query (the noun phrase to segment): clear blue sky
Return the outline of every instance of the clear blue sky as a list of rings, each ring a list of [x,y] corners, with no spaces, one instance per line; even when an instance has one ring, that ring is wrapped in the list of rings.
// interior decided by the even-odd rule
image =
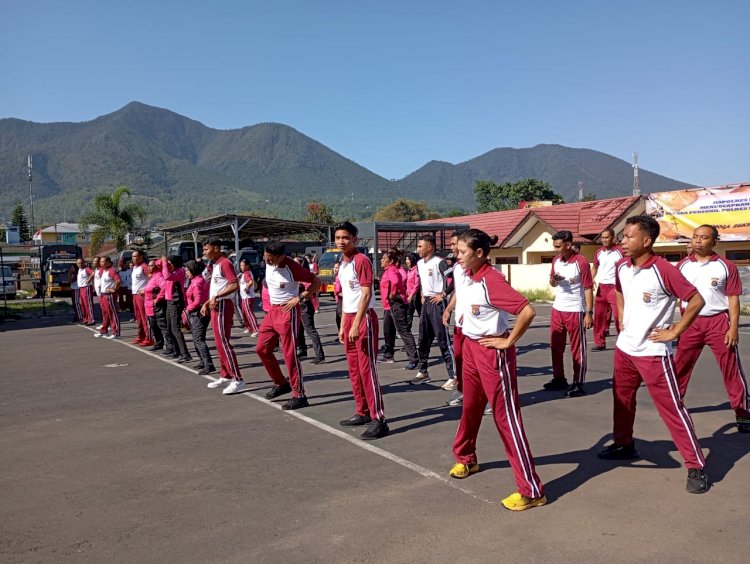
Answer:
[[[750,181],[750,42],[747,37],[750,8],[748,1],[483,1],[479,2],[386,0],[228,1],[29,1],[0,1],[0,115],[42,122],[87,120],[116,110],[133,100],[169,109],[221,130],[271,121],[288,124],[386,178],[400,178],[433,159],[458,163],[497,147],[528,147],[542,142],[592,148],[629,160],[633,150],[639,151],[641,167],[698,185]]]

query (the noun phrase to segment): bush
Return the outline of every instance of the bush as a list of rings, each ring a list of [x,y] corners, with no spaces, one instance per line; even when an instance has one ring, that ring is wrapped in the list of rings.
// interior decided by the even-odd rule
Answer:
[[[550,288],[538,288],[536,289],[519,290],[519,292],[531,302],[551,302],[554,300],[554,296]]]

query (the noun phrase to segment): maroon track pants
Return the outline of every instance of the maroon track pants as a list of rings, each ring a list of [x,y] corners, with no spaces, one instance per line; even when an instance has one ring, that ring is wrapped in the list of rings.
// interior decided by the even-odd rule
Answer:
[[[463,356],[463,371],[462,375],[463,403],[462,415],[453,444],[453,452],[457,461],[466,464],[476,463],[476,441],[487,402],[492,406],[494,421],[504,445],[508,460],[512,468],[519,493],[525,496],[535,498],[543,495],[543,485],[538,476],[523,425],[518,395],[516,375],[516,347],[503,351],[484,347],[471,338],[464,338],[462,350]]]
[[[364,415],[369,414],[373,420],[384,420],[384,404],[376,367],[378,335],[378,320],[374,309],[369,309],[360,324],[358,338],[354,341],[349,341],[348,336],[353,324],[356,314],[352,313],[344,313],[342,321],[342,328],[344,339],[344,345],[355,404],[355,410],[358,415]]]
[[[584,312],[560,312],[553,307],[551,311],[550,339],[553,374],[554,379],[565,379],[564,356],[566,345],[566,337],[569,337],[571,353],[573,361],[573,383],[584,384],[587,368],[587,346],[586,331],[584,327]]]
[[[300,321],[300,307],[298,306],[288,311],[283,311],[283,305],[272,305],[270,311],[264,316],[259,331],[256,352],[272,381],[277,385],[282,385],[287,382],[282,373],[278,362],[274,355],[273,351],[280,342],[282,353],[289,375],[289,382],[292,388],[293,397],[304,397],[305,393],[302,368],[296,355],[297,343],[297,337]]]
[[[211,323],[220,364],[220,374],[222,378],[229,378],[240,381],[242,377],[236,355],[233,347],[230,342],[232,323],[234,312],[234,305],[232,301],[228,299],[217,300],[215,309],[211,309]]]
[[[615,286],[612,284],[599,284],[595,298],[594,317],[594,344],[598,347],[606,345],[606,339],[605,334],[609,327],[611,318],[614,318],[616,330],[619,334],[620,329],[619,318],[615,296]]]
[[[113,293],[102,293],[99,299],[102,312],[102,327],[100,331],[101,334],[107,334],[111,327],[113,334],[119,337],[120,335],[120,322],[117,310],[117,294]]]
[[[645,382],[648,391],[677,448],[685,461],[686,468],[702,468],[706,463],[696,436],[692,419],[683,403],[678,386],[675,368],[672,356],[632,356],[617,348],[614,355],[613,393],[614,397],[614,443],[620,445],[630,445],[633,441],[633,429],[636,411],[636,394],[641,383]]]
[[[729,329],[729,315],[725,312],[711,316],[699,316],[679,338],[679,343],[675,358],[675,362],[680,392],[684,398],[695,365],[705,345],[709,346],[719,365],[731,406],[737,417],[750,418],[748,391],[747,382],[742,369],[738,347],[729,348],[724,342],[725,336]]]

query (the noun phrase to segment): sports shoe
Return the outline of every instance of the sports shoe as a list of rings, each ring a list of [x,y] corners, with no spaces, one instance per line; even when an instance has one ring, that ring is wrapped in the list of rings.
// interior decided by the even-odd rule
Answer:
[[[221,392],[225,395],[237,394],[243,391],[245,387],[245,383],[244,380],[234,380]]]
[[[154,344],[155,345],[151,346],[148,350],[154,352],[163,350],[163,346],[158,346]]]
[[[184,355],[186,356],[181,356],[177,358],[176,362],[182,364],[192,361],[192,357],[189,355]]]
[[[112,340],[120,338],[118,336],[114,334],[109,334],[111,335],[104,336],[105,339]]]
[[[389,427],[384,419],[382,420],[372,420],[369,425],[367,429],[359,437],[364,440],[373,440],[384,437],[389,434]]]
[[[384,357],[386,356],[382,357],[378,360],[378,363],[389,364],[395,363],[393,357]]]
[[[597,346],[593,346],[591,349],[592,352],[598,352],[605,351],[606,349],[606,345],[595,345]]]
[[[198,370],[202,370],[205,366],[205,365],[202,360],[201,362],[198,363],[192,366],[193,369]]]
[[[347,427],[360,426],[365,425],[371,423],[371,419],[369,414],[365,415],[360,415],[355,413],[352,417],[339,421],[339,425]]]
[[[251,338],[254,338],[258,336],[259,332],[255,331],[256,332],[252,332],[250,335]]]
[[[94,333],[94,337],[96,338],[100,338],[104,335],[102,333],[96,332],[98,333]]]
[[[451,468],[449,472],[449,476],[453,478],[459,479],[463,479],[479,471],[479,465],[476,463],[466,464],[458,462]]]
[[[324,364],[326,362],[325,358],[318,358],[311,361],[311,364],[316,365]]]
[[[447,406],[461,406],[463,403],[463,393],[455,389],[447,401],[445,402]]]
[[[686,489],[689,493],[699,494],[707,492],[710,486],[706,475],[703,469],[688,469],[688,475]]]
[[[554,378],[548,382],[543,385],[543,388],[548,391],[565,391],[568,387],[568,383],[567,379],[563,378],[558,379]]]
[[[103,327],[103,325],[100,325],[96,326],[97,331],[98,330],[101,330]]]
[[[450,378],[440,387],[444,390],[449,391],[455,390],[457,385],[457,382],[455,378]]]
[[[307,352],[298,352],[297,354],[297,358],[300,359],[306,359],[308,356]]]
[[[213,389],[226,386],[233,380],[230,378],[220,377],[220,378],[212,381],[207,384],[207,387]]]
[[[580,397],[586,394],[582,384],[572,384],[566,389],[565,397],[570,398]]]
[[[155,341],[151,340],[140,341],[142,342],[138,343],[138,345],[142,347],[152,347],[155,345]]]
[[[290,399],[282,405],[282,410],[294,410],[302,408],[309,407],[308,399],[304,396],[299,397],[294,397]]]
[[[288,381],[281,385],[274,385],[270,391],[265,394],[266,399],[270,400],[282,395],[289,393],[292,391],[291,387]]]
[[[139,345],[141,345],[141,341],[140,339],[136,337],[130,341],[130,344]]]
[[[544,495],[537,498],[530,498],[519,493],[515,492],[501,501],[502,505],[507,509],[513,511],[521,511],[536,507],[545,505],[547,503],[547,499]]]
[[[418,362],[410,362],[405,366],[404,365],[403,370],[413,370],[417,369],[418,365]]]
[[[212,373],[216,370],[214,366],[207,366],[209,367],[204,367],[199,370],[198,375],[207,375]]]
[[[491,405],[487,404],[487,405],[483,413],[486,417],[486,415],[491,415],[493,414],[493,410]]]
[[[620,460],[634,460],[640,458],[638,453],[633,444],[629,445],[618,445],[613,443],[598,453],[598,458],[605,460],[611,460],[615,461]]]
[[[750,419],[739,417],[737,417],[736,420],[738,432],[743,433],[750,433]]]
[[[250,332],[250,330],[249,329],[245,329],[244,331],[243,329],[243,334],[249,334]]]
[[[425,370],[424,372],[418,371],[415,377],[410,383],[415,385],[418,384],[425,384],[431,382],[430,374]]]

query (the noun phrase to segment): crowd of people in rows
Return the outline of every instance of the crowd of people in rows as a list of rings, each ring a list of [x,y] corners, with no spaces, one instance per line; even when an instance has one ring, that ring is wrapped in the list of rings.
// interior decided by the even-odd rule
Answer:
[[[476,228],[453,234],[449,258],[438,257],[434,236],[421,236],[416,255],[392,249],[382,253],[380,285],[384,346],[378,356],[379,328],[372,261],[357,249],[357,227],[346,221],[334,227],[335,246],[343,253],[334,270],[338,339],[344,348],[354,400],[354,415],[339,422],[344,427],[366,426],[360,438],[373,441],[390,433],[376,365],[394,362],[397,333],[407,358],[404,370],[417,371],[410,384],[430,383],[429,361],[432,344],[436,341],[448,376],[441,388],[453,392],[445,403],[463,408],[453,447],[456,462],[448,475],[461,480],[479,471],[475,445],[483,415],[492,415],[515,477],[517,491],[501,501],[505,508],[518,511],[547,503],[524,430],[516,376],[516,344],[534,321],[535,309],[488,260],[496,238]],[[598,454],[604,460],[638,459],[633,437],[637,389],[644,383],[688,468],[687,491],[700,494],[709,490],[704,458],[684,399],[695,363],[706,344],[717,358],[739,431],[750,433],[749,397],[738,350],[741,283],[736,266],[713,251],[719,237],[715,227],[703,224],[694,231],[691,254],[675,266],[652,252],[660,227],[652,217],[641,215],[628,218],[619,245],[611,228],[603,231],[593,267],[575,248],[572,233],[563,230],[553,236],[555,252],[548,283],[556,290],[550,318],[551,379],[543,388],[573,398],[586,395],[587,331],[593,327],[595,352],[605,350],[611,318],[618,334],[613,358],[614,442]],[[95,326],[93,297],[98,296],[102,317],[94,337],[112,339],[120,337],[118,300],[133,311],[138,333],[133,342],[181,363],[193,361],[181,328],[189,327],[202,376],[217,371],[206,341],[208,326],[212,326],[220,374],[207,385],[228,395],[243,392],[245,384],[230,337],[238,302],[245,333],[257,338],[256,353],[273,384],[265,398],[291,395],[281,409],[294,411],[308,406],[301,361],[306,354],[305,334],[311,339],[317,365],[327,361],[315,324],[320,283],[314,261],[287,257],[284,243],[272,242],[265,246],[262,282],[255,281],[249,263],[241,261],[238,274],[216,238],[203,243],[204,257],[184,263],[179,256],[145,260],[142,250],[132,252],[132,268],[115,269],[109,257],[95,258],[90,267],[80,258],[74,273],[76,321]],[[571,382],[565,377],[564,358],[567,341],[574,362]],[[264,317],[258,323],[254,302],[259,289]],[[285,376],[274,353],[279,347],[287,370]],[[419,316],[418,335],[411,333],[415,314]],[[682,314],[677,322],[673,317],[678,302]],[[675,356],[672,351],[673,341],[679,341]]]

